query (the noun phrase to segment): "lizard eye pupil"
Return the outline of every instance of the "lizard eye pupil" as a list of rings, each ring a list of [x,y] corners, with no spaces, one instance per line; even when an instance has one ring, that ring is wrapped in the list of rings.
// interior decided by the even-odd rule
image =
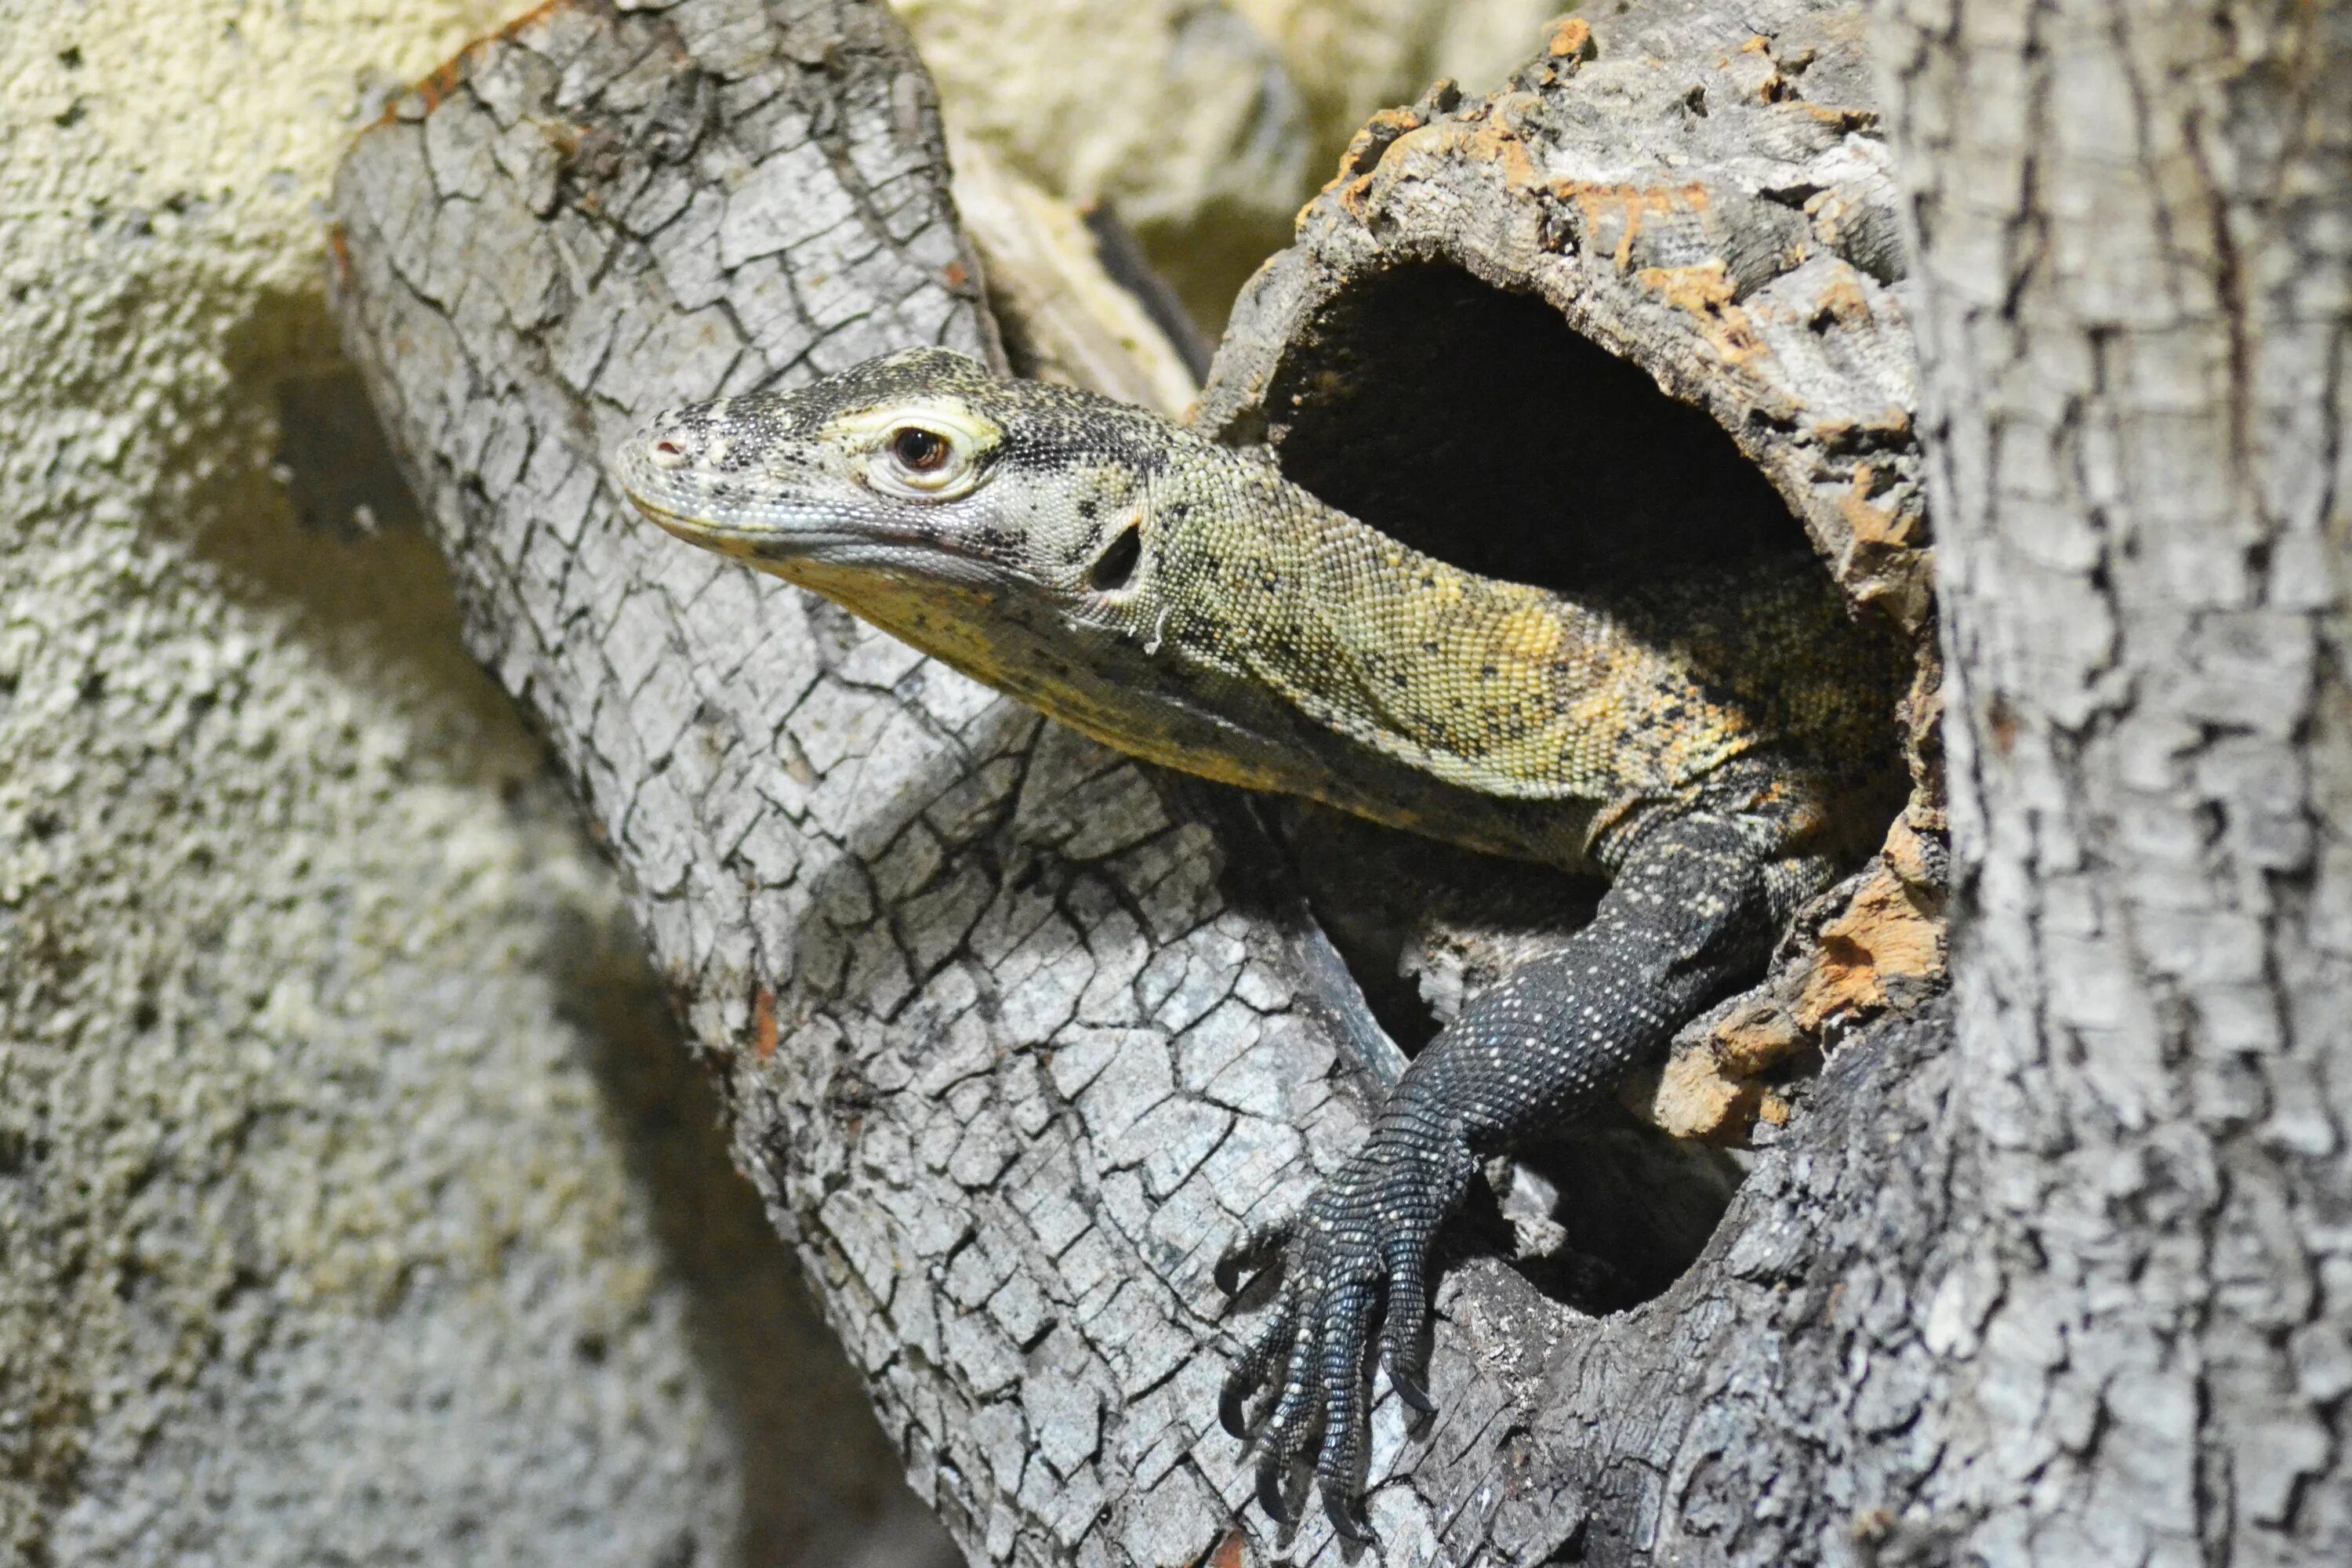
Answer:
[[[934,472],[946,462],[950,450],[948,440],[934,432],[916,426],[908,426],[898,430],[891,437],[892,454],[902,466],[914,472]]]

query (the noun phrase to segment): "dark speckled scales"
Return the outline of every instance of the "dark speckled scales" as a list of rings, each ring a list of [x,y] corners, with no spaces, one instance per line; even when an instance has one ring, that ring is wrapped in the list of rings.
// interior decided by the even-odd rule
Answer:
[[[1275,1309],[1229,1373],[1221,1410],[1228,1429],[1247,1436],[1244,1403],[1279,1369],[1271,1406],[1255,1433],[1261,1447],[1260,1500],[1277,1520],[1288,1512],[1284,1494],[1292,1469],[1310,1453],[1335,1529],[1360,1534],[1346,1500],[1360,1487],[1369,1390],[1365,1373],[1374,1321],[1385,1310],[1381,1356],[1402,1397],[1426,1410],[1422,1389],[1431,1238],[1465,1194],[1481,1158],[1589,1115],[1631,1071],[1663,1049],[1680,1023],[1761,970],[1790,906],[1826,868],[1777,858],[1778,829],[1762,819],[1696,815],[1666,818],[1634,842],[1591,923],[1557,953],[1523,966],[1471,1002],[1415,1060],[1390,1098],[1366,1144],[1288,1226],[1253,1239],[1258,1257],[1283,1252],[1285,1274]]]

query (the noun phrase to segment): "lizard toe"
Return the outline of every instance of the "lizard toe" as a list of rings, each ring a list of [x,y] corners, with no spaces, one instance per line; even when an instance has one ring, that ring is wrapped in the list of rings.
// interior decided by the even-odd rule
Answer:
[[[1387,1247],[1388,1270],[1382,1356],[1391,1384],[1403,1403],[1420,1415],[1433,1415],[1436,1409],[1425,1388],[1429,1317],[1429,1295],[1424,1275],[1425,1246],[1400,1239]]]
[[[1366,1409],[1367,1353],[1371,1319],[1378,1303],[1378,1287],[1367,1281],[1352,1281],[1333,1290],[1323,1305],[1327,1316],[1320,1370],[1323,1436],[1317,1461],[1317,1479],[1327,1513],[1339,1535],[1352,1542],[1369,1539],[1354,1518],[1353,1503],[1361,1481],[1360,1473],[1368,1433]]]
[[[1294,1221],[1284,1219],[1260,1226],[1249,1232],[1221,1256],[1213,1269],[1213,1277],[1219,1289],[1229,1296],[1237,1295],[1250,1280],[1282,1257],[1294,1237]]]
[[[1286,1497],[1289,1482],[1322,1427],[1324,1415],[1319,1374],[1319,1325],[1310,1316],[1299,1324],[1299,1333],[1288,1352],[1280,1395],[1259,1432],[1260,1456],[1256,1477],[1257,1500],[1277,1527],[1288,1527],[1294,1516]]]
[[[1272,1369],[1286,1361],[1297,1334],[1296,1280],[1286,1280],[1284,1289],[1259,1331],[1235,1359],[1222,1384],[1219,1402],[1220,1423],[1231,1436],[1247,1440],[1254,1427],[1247,1415],[1247,1402],[1261,1389]]]
[[[1261,1433],[1261,1449],[1255,1473],[1255,1494],[1262,1510],[1277,1529],[1287,1529],[1295,1521],[1287,1496],[1290,1482],[1298,1467],[1305,1443],[1305,1405],[1302,1402],[1299,1417],[1282,1425],[1283,1411],[1278,1408]]]
[[[1316,1397],[1317,1382],[1302,1363],[1306,1352],[1294,1348],[1291,1371],[1274,1408],[1259,1430],[1257,1438],[1262,1451],[1262,1483],[1265,1469],[1285,1478],[1295,1468],[1319,1426],[1321,1412]]]

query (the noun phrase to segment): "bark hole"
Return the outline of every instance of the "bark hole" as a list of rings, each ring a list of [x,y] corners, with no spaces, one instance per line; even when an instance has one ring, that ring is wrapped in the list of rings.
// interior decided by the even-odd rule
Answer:
[[[1307,331],[1295,337],[1267,395],[1268,435],[1286,475],[1335,506],[1431,554],[1477,573],[1569,591],[1766,550],[1809,548],[1803,529],[1765,478],[1705,412],[1668,396],[1644,372],[1580,335],[1541,298],[1495,288],[1454,267],[1423,264],[1397,268],[1340,290]]]

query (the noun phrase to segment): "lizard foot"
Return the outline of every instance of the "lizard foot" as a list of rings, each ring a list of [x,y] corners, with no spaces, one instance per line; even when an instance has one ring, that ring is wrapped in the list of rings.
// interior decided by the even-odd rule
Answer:
[[[1368,1436],[1370,1352],[1376,1321],[1391,1384],[1412,1409],[1426,1415],[1435,1408],[1423,1388],[1429,1304],[1426,1266],[1434,1232],[1469,1183],[1473,1162],[1459,1138],[1433,1136],[1425,1122],[1383,1122],[1365,1147],[1316,1192],[1294,1222],[1249,1237],[1217,1268],[1219,1284],[1234,1289],[1243,1269],[1280,1257],[1283,1279],[1271,1312],[1231,1368],[1220,1397],[1220,1420],[1230,1433],[1259,1443],[1257,1500],[1278,1526],[1289,1524],[1288,1482],[1310,1451],[1324,1507],[1337,1535],[1352,1542],[1370,1539],[1354,1506]],[[1271,1396],[1254,1425],[1245,1407],[1262,1388]]]

